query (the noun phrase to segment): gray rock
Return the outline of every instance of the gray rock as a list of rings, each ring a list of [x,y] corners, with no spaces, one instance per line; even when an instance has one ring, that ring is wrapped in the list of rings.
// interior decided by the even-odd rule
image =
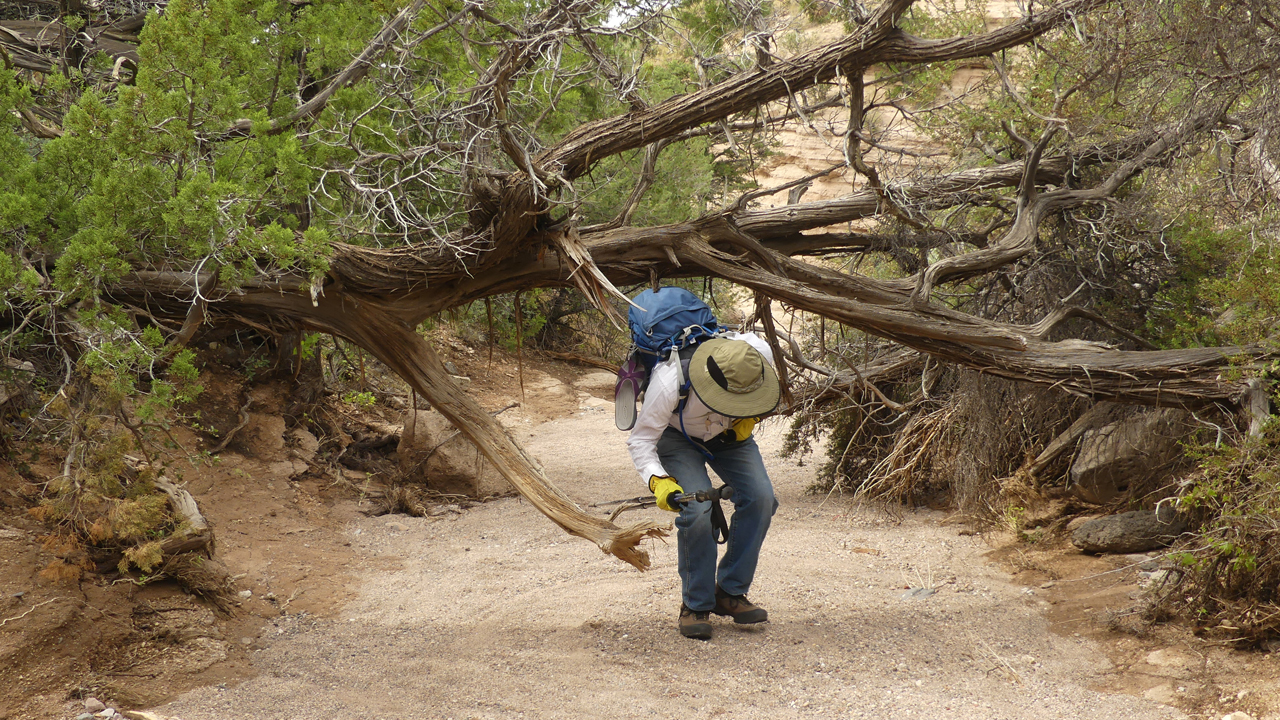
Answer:
[[[1185,421],[1186,411],[1163,408],[1137,415],[1131,418],[1086,431],[1081,439],[1079,452],[1069,472],[1070,488],[1076,496],[1088,502],[1102,504],[1110,502],[1123,494],[1128,488],[1148,479],[1181,453],[1180,442],[1190,430]]]
[[[1186,522],[1169,508],[1163,507],[1159,519],[1153,510],[1133,511],[1094,519],[1080,525],[1071,535],[1072,543],[1084,552],[1096,554],[1108,553],[1123,554],[1147,551],[1167,546],[1186,529]]]
[[[91,720],[94,716],[92,713],[86,712],[77,716],[75,720]]]
[[[96,713],[106,709],[106,705],[96,698],[94,697],[89,697],[84,700],[84,704],[85,710],[89,713]]]

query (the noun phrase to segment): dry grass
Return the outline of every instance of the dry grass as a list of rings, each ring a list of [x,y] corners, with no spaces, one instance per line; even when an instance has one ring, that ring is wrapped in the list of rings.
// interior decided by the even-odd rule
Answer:
[[[860,495],[903,501],[909,500],[919,494],[920,485],[928,482],[927,474],[931,469],[935,460],[932,450],[935,442],[944,435],[958,408],[950,404],[946,404],[930,412],[921,412],[911,417],[900,432],[888,453],[869,471],[867,480],[858,491]]]
[[[1036,481],[1017,471],[1070,422],[1076,401],[1058,392],[1036,389],[969,370],[947,370],[928,400],[907,401],[905,412],[892,413],[883,408],[850,404],[812,409],[794,422],[790,444],[800,449],[807,439],[823,431],[830,432],[826,463],[819,468],[817,491],[849,490],[863,497],[899,503],[929,502],[943,497],[971,519],[990,522],[1001,516],[1008,505],[1022,502],[1026,496],[1040,494]],[[880,388],[893,398],[908,398],[921,387],[919,378],[910,378],[894,388]]]

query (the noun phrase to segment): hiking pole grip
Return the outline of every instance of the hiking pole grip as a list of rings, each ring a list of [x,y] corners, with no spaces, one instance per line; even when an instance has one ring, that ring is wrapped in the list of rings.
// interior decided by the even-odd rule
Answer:
[[[718,488],[714,488],[708,491],[704,491],[697,494],[697,499],[701,501],[706,500],[710,500],[714,501],[731,499],[733,495],[733,487],[724,485]]]
[[[682,504],[686,502],[695,502],[718,501],[724,499],[730,499],[733,494],[733,488],[726,485],[721,487],[692,493],[686,493],[675,495],[667,500],[669,505],[673,502]]]

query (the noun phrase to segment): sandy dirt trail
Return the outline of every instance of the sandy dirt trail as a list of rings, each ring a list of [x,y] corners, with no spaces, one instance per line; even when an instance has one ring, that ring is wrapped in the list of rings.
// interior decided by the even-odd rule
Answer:
[[[516,497],[438,518],[360,517],[346,531],[361,560],[355,596],[336,617],[286,616],[267,626],[251,652],[258,675],[236,686],[200,688],[153,712],[185,720],[293,718],[800,718],[1181,718],[1180,711],[1136,697],[1095,691],[1113,669],[1100,648],[1085,637],[1051,633],[1039,594],[1017,585],[983,555],[990,549],[979,536],[964,536],[938,512],[920,511],[899,519],[834,498],[806,495],[812,468],[777,459],[781,430],[777,424],[763,429],[761,441],[781,503],[750,597],[770,611],[770,624],[740,627],[718,617],[711,642],[683,639],[674,628],[679,601],[675,540],[652,547],[654,570],[642,574],[561,531]],[[584,502],[638,495],[643,490],[606,407],[535,426],[527,443],[557,483]]]

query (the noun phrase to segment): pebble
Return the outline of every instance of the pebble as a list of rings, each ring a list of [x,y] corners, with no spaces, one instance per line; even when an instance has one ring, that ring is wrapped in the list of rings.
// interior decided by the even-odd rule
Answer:
[[[1241,711],[1236,711],[1222,717],[1222,720],[1255,720],[1252,716],[1245,712]]]
[[[252,591],[247,589],[238,592],[237,595],[242,599],[248,599],[252,597]]]
[[[106,705],[96,698],[92,697],[84,699],[84,706],[86,711],[90,713],[96,713],[106,709]]]
[[[91,720],[95,716],[91,713],[86,712],[77,716],[75,720]]]

